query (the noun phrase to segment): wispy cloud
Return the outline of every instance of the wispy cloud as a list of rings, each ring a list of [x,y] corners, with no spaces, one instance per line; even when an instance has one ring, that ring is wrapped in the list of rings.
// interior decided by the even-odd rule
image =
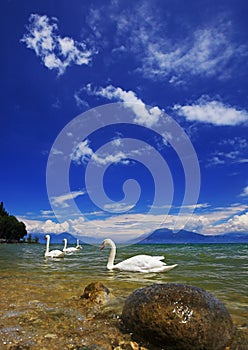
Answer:
[[[87,49],[85,42],[79,42],[69,37],[61,37],[58,32],[57,18],[53,17],[49,19],[46,15],[32,14],[29,19],[29,25],[26,27],[27,31],[20,41],[26,44],[27,48],[34,50],[36,54],[47,68],[51,70],[57,70],[59,75],[63,74],[67,68],[73,64],[78,65],[87,65],[90,63],[92,56],[95,52],[92,50]]]
[[[227,74],[227,70],[224,69],[227,65],[229,61],[243,51],[233,43],[229,41],[226,33],[218,28],[209,28],[207,29],[198,29],[182,41],[173,42],[172,38],[163,38],[156,36],[150,37],[142,35],[140,39],[147,40],[147,51],[143,59],[143,73],[148,76],[153,77],[170,77],[170,82],[176,84],[181,81],[182,77],[187,76],[212,76],[217,75],[222,78]]]
[[[190,27],[183,21],[172,21],[169,10],[166,17],[161,14],[154,4],[147,1],[134,3],[131,9],[120,9],[119,2],[113,2],[107,7],[92,8],[88,23],[95,35],[95,39],[98,45],[104,45],[112,48],[113,59],[119,53],[133,55],[138,66],[136,70],[146,77],[153,79],[166,79],[173,85],[183,84],[193,76],[210,77],[221,79],[231,78],[237,62],[245,62],[247,55],[247,44],[236,41],[233,34],[235,31],[234,24],[225,17],[225,12],[220,16],[216,16],[210,23],[205,16],[200,25],[191,23]],[[115,29],[110,43],[103,21]],[[178,31],[184,35],[178,35]]]
[[[128,205],[124,203],[114,203],[112,204],[107,204],[104,206],[104,210],[108,211],[112,211],[110,212],[114,213],[126,212],[132,209],[133,205]]]
[[[57,207],[66,208],[69,206],[67,202],[68,201],[78,197],[79,196],[83,195],[86,193],[83,191],[73,191],[73,192],[55,197],[51,198],[52,204]]]
[[[54,212],[51,210],[41,210],[40,212],[42,217],[45,218],[54,218]]]
[[[248,197],[248,186],[246,186],[241,193],[240,196],[244,197]]]
[[[246,139],[242,137],[234,137],[232,138],[224,139],[217,143],[215,151],[212,153],[205,164],[208,167],[218,165],[224,165],[231,166],[236,163],[242,164],[248,162],[247,157],[246,159],[248,148],[248,144]]]
[[[242,137],[240,137],[234,136],[236,137],[225,139],[223,139],[219,144],[222,146],[229,146],[235,149],[246,150],[244,149],[248,150],[248,140]]]
[[[239,158],[240,156],[240,152],[238,151],[223,152],[219,151],[220,152],[215,151],[208,160],[205,165],[208,167],[212,166],[221,165],[230,165],[234,163],[238,163],[240,162]]]
[[[55,148],[52,149],[52,154],[55,155],[63,155],[63,152]]]
[[[197,121],[203,123],[209,123],[218,126],[232,126],[240,124],[248,121],[248,111],[229,106],[219,101],[214,100],[210,101],[205,97],[201,97],[196,103],[189,105],[175,105],[174,110],[181,116],[185,117],[189,121]]]
[[[239,159],[239,161],[238,162],[242,164],[243,163],[248,163],[248,158],[242,158],[244,159]]]
[[[134,120],[137,124],[144,125],[150,127],[158,122],[159,118],[162,116],[163,112],[159,107],[155,106],[148,109],[144,102],[136,96],[136,94],[132,90],[126,91],[119,87],[115,87],[111,85],[105,87],[101,87],[97,89],[92,88],[91,84],[87,84],[87,92],[95,95],[104,97],[110,100],[117,100],[125,103],[127,107],[132,109],[135,114],[135,118]]]
[[[83,108],[84,109],[89,109],[90,107],[88,102],[83,98],[81,96],[82,91],[84,91],[84,89],[80,89],[74,93],[74,97],[77,107],[81,109]]]
[[[208,161],[206,165],[206,167],[210,167],[218,165],[223,165],[227,162],[218,155],[215,155],[211,157]]]

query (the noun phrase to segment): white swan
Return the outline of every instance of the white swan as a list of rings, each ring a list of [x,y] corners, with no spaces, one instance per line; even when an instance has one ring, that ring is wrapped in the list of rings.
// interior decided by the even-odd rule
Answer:
[[[50,235],[46,235],[45,237],[47,241],[46,244],[46,246],[45,257],[52,258],[63,258],[65,256],[65,252],[61,252],[63,251],[57,249],[49,251],[50,239]]]
[[[79,243],[79,239],[77,239],[77,243],[76,248],[78,250],[82,249],[82,247]]]
[[[114,242],[110,239],[105,239],[101,245],[100,250],[104,249],[106,245],[110,247],[110,254],[108,260],[107,269],[111,270],[115,269],[124,271],[143,272],[143,273],[167,271],[172,269],[177,266],[177,264],[171,265],[167,265],[163,262],[164,256],[137,255],[127,259],[115,265],[114,266],[114,261],[116,253],[116,247]]]
[[[64,245],[63,252],[67,253],[71,253],[76,252],[79,250],[75,247],[68,247],[67,249],[67,240],[66,238],[62,239],[64,240]]]

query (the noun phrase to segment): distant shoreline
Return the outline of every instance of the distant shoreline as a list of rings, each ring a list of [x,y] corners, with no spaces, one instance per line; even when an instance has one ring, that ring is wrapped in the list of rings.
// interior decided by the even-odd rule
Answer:
[[[187,242],[189,243],[183,242],[156,242],[146,243],[138,242],[133,244],[124,244],[127,245],[142,245],[146,246],[147,245],[228,245],[236,245],[234,244],[243,245],[248,245],[248,242]],[[0,244],[36,244],[43,245],[46,243],[38,242],[34,242],[18,241],[0,240]],[[83,243],[83,242],[80,244],[85,245],[89,245],[89,243]],[[53,243],[50,245],[57,245],[60,243]],[[97,244],[98,243],[94,243],[93,245]],[[123,244],[119,244],[120,246]]]

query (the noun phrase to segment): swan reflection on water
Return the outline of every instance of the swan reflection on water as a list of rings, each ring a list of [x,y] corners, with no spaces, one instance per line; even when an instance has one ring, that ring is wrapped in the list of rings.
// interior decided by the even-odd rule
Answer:
[[[157,283],[165,283],[166,281],[170,281],[170,278],[166,277],[169,275],[163,275],[155,273],[146,273],[144,274],[139,272],[121,271],[111,270],[107,270],[107,276],[105,272],[105,277],[107,281],[112,282],[118,282],[118,281],[127,283],[128,284],[133,283],[131,284],[143,285]]]

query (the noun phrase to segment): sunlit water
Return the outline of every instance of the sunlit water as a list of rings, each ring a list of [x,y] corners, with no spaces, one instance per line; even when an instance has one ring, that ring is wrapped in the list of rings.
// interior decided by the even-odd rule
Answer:
[[[193,245],[140,245],[126,246],[117,250],[116,262],[137,254],[164,255],[168,265],[175,263],[179,265],[172,270],[164,273],[151,273],[147,274],[120,272],[110,272],[105,269],[109,252],[107,249],[100,252],[98,246],[84,245],[82,250],[75,254],[66,256],[59,260],[44,260],[44,245],[36,244],[0,244],[0,349],[18,337],[22,340],[26,337],[38,337],[39,333],[52,338],[57,329],[51,329],[49,335],[49,322],[53,319],[59,320],[59,326],[63,330],[67,321],[74,322],[75,327],[80,328],[81,316],[80,312],[70,307],[70,301],[82,295],[85,287],[91,282],[99,281],[106,285],[118,299],[122,300],[136,288],[155,283],[164,283],[168,282],[185,283],[203,288],[212,293],[225,304],[231,315],[235,324],[240,327],[247,326],[248,306],[248,280],[247,276],[248,268],[248,245],[243,244]],[[53,245],[51,249],[62,248],[61,246]],[[63,325],[60,316],[63,309]],[[29,326],[32,321],[32,330]],[[29,329],[25,332],[25,327]]]

